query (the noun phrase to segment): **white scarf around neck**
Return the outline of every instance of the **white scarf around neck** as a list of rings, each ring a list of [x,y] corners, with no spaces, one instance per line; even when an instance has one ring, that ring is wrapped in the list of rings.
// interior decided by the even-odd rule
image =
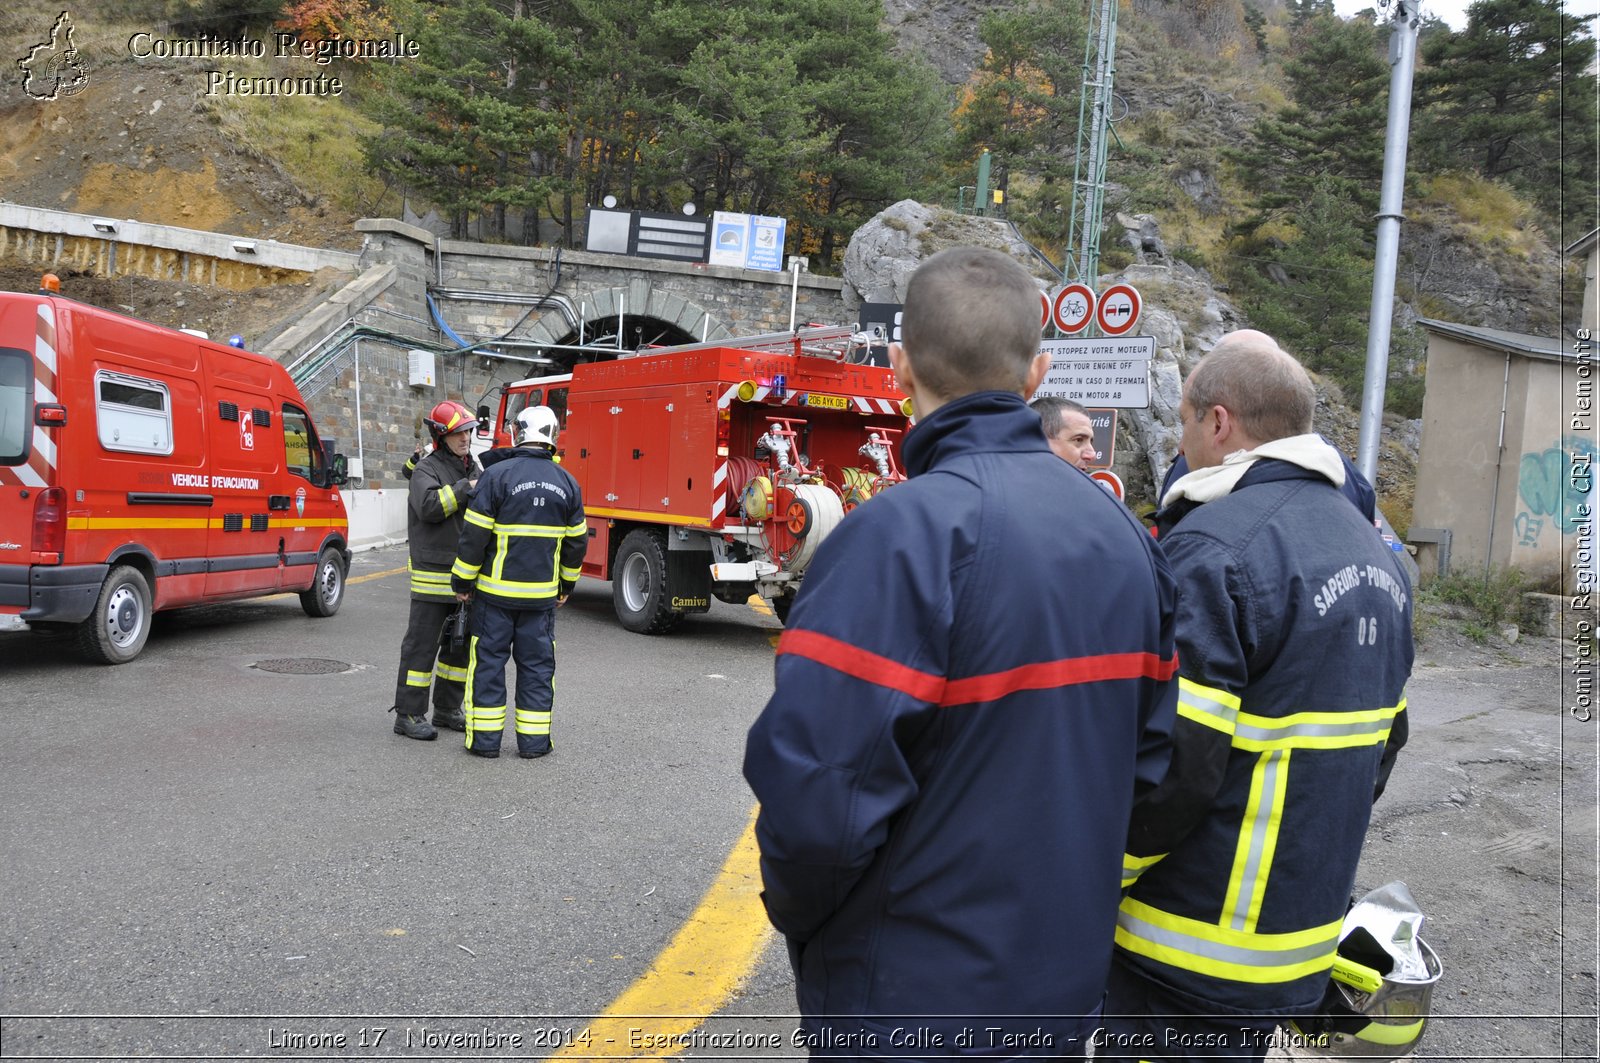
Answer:
[[[1213,501],[1230,493],[1249,469],[1260,459],[1283,460],[1324,476],[1337,487],[1342,487],[1345,481],[1344,465],[1338,451],[1317,434],[1309,433],[1270,441],[1252,450],[1240,450],[1227,455],[1220,465],[1192,470],[1174,482],[1160,501],[1162,506],[1168,506],[1181,499],[1188,499],[1198,503]]]

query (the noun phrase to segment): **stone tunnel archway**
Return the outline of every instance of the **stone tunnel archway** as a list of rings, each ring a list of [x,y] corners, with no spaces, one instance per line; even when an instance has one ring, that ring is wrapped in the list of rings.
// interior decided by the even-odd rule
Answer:
[[[708,309],[676,293],[654,286],[648,278],[638,277],[623,286],[598,289],[574,299],[580,315],[582,343],[616,346],[620,325],[621,349],[630,352],[643,346],[665,346],[731,337],[734,333]],[[566,346],[579,344],[581,334],[559,314],[546,314],[528,331],[528,340]],[[584,355],[558,346],[544,353],[559,367],[552,372],[565,372]]]

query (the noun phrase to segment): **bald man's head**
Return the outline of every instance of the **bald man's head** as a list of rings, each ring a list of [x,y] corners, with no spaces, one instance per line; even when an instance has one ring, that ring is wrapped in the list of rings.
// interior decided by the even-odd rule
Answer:
[[[1258,444],[1311,432],[1315,393],[1310,378],[1298,361],[1282,350],[1270,336],[1255,330],[1241,330],[1225,335],[1190,374],[1183,393],[1188,406],[1198,414],[1219,405],[1227,409],[1242,430]]]

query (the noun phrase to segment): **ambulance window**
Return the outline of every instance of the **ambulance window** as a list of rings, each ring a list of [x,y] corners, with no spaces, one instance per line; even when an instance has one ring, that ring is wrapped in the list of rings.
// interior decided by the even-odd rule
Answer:
[[[103,370],[95,374],[97,435],[102,446],[109,450],[148,454],[168,455],[173,452],[171,404],[167,384]]]
[[[286,404],[282,410],[282,420],[285,437],[286,456],[285,461],[286,471],[318,483],[316,472],[323,464],[321,446],[309,417],[305,412]]]
[[[26,351],[10,348],[0,348],[0,465],[14,466],[22,464],[28,456],[29,430],[31,408],[32,358]]]

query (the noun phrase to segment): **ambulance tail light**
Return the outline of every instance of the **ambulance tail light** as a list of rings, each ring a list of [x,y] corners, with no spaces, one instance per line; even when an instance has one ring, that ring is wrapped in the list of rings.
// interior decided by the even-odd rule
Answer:
[[[32,552],[37,563],[50,564],[60,564],[65,545],[66,529],[66,493],[62,487],[52,487],[40,491],[35,500],[32,536]]]
[[[716,437],[717,456],[724,457],[728,456],[731,433],[731,413],[725,406],[717,410]]]

